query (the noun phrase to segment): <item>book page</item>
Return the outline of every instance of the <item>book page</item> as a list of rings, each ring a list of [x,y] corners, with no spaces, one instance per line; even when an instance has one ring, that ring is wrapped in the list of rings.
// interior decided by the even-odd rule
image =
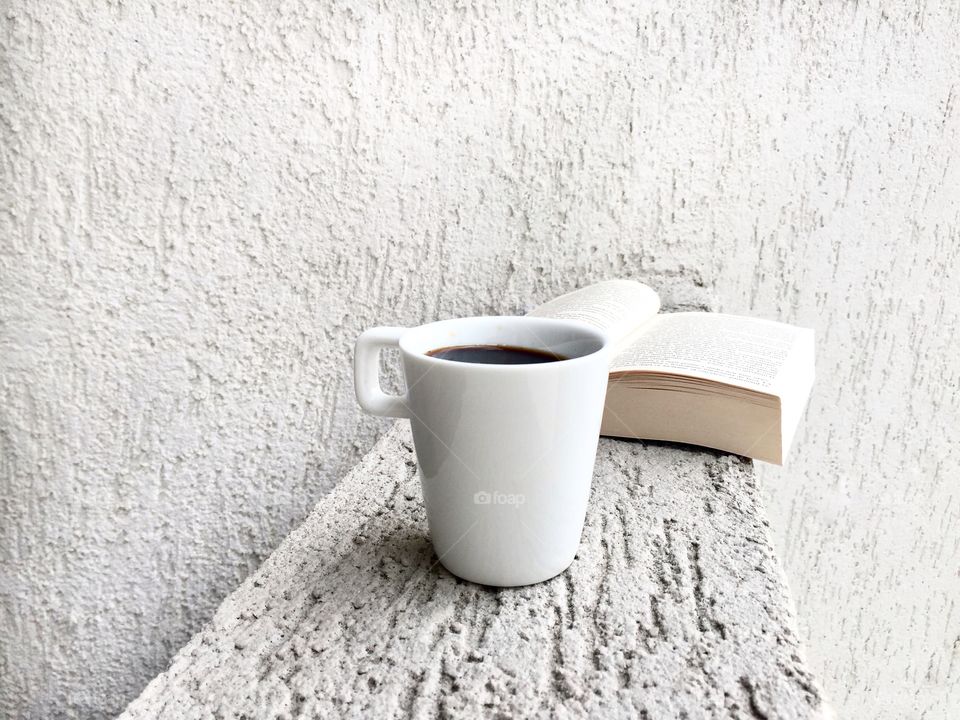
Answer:
[[[611,280],[598,283],[563,295],[536,308],[530,312],[530,316],[578,320],[606,331],[615,345],[658,313],[660,306],[659,296],[649,287],[639,282],[627,280]]]
[[[624,348],[612,361],[611,372],[636,371],[655,371],[685,375],[771,392],[780,385],[794,346],[800,339],[806,339],[811,331],[786,324],[753,318],[715,313],[690,312],[661,315],[629,339]]]

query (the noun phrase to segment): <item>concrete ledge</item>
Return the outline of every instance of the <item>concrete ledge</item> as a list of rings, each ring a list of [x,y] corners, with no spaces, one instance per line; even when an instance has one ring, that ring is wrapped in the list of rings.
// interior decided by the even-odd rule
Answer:
[[[809,718],[830,716],[820,692],[803,663],[780,567],[771,547],[749,460],[672,445],[601,439],[591,503],[578,558],[567,572],[543,585],[500,591],[459,581],[437,564],[428,537],[408,425],[395,426],[259,569],[222,604],[212,621],[177,654],[168,670],[153,680],[122,718],[427,717],[699,717]]]

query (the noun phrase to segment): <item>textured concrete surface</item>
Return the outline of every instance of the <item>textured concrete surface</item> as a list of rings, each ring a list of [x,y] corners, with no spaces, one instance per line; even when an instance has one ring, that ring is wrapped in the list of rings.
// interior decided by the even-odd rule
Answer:
[[[713,289],[726,309],[815,326],[820,351],[818,383],[789,467],[758,468],[814,668],[843,717],[944,718],[960,704],[960,500],[956,487],[960,431],[957,404],[960,322],[959,23],[956,3],[767,3],[723,7],[691,2],[513,5],[239,4],[11,1],[0,20],[0,715],[95,717],[121,709],[385,428],[356,410],[348,369],[351,343],[364,327],[483,312],[516,312],[591,280],[620,276],[652,281],[684,273]]]
[[[222,604],[211,621],[176,656],[170,668],[151,683],[122,718],[296,717],[415,718],[452,717],[640,717],[823,718],[831,714],[802,660],[782,571],[771,546],[751,463],[734,457],[660,444],[604,439],[600,443],[591,500],[580,550],[571,568],[552,580],[534,586],[498,590],[460,581],[441,567],[431,546],[408,422],[393,428],[265,563]]]

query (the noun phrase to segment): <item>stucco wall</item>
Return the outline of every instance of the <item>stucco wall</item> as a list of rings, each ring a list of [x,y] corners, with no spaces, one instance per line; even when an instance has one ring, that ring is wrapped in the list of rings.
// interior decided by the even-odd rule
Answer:
[[[742,9],[694,3],[510,6],[506,3],[358,5],[245,3],[230,8],[175,2],[93,4],[13,2],[0,19],[0,241],[0,715],[90,717],[118,711],[385,427],[356,411],[349,369],[352,341],[372,324],[408,324],[467,313],[516,312],[590,280],[611,276],[662,279],[684,272],[714,290],[726,308],[815,326],[820,344],[818,385],[789,467],[762,469],[772,521],[787,567],[815,671],[843,717],[943,717],[960,703],[958,413],[960,94],[960,20],[955,9],[834,3],[823,7],[773,2]]]

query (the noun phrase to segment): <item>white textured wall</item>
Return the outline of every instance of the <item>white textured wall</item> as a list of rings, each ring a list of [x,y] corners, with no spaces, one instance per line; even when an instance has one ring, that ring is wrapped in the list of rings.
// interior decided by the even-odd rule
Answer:
[[[119,710],[384,428],[356,411],[348,372],[352,340],[365,326],[482,312],[514,312],[595,278],[694,275],[716,290],[725,308],[814,325],[820,341],[820,380],[790,467],[764,470],[768,500],[815,669],[843,717],[945,717],[960,704],[960,493],[957,489],[960,307],[960,118],[960,20],[954,7],[762,2],[750,8],[671,2],[564,5],[361,3],[351,10],[324,4],[91,3],[12,2],[0,18],[0,642],[0,715],[90,717]]]

